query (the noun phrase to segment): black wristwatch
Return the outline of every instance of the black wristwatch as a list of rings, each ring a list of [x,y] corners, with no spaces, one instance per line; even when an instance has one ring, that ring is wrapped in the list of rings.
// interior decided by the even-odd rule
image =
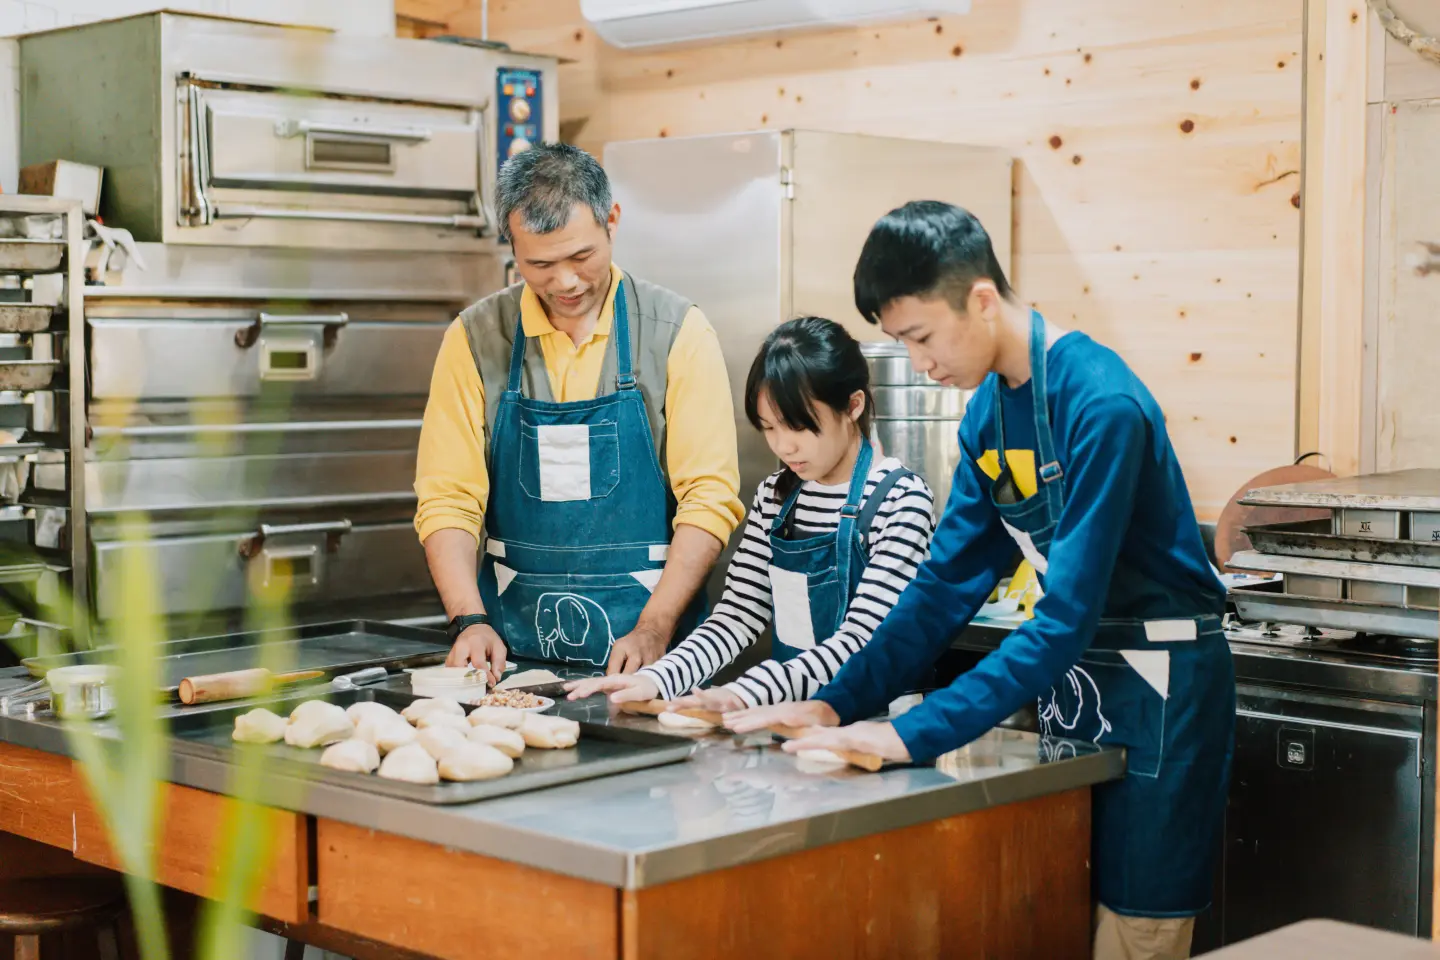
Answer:
[[[458,615],[451,620],[447,626],[447,635],[453,644],[462,632],[474,625],[486,625],[490,623],[488,616],[483,614]]]

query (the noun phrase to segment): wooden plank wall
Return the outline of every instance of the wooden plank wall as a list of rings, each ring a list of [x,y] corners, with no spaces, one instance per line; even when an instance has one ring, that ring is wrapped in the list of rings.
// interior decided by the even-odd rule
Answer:
[[[1201,516],[1214,517],[1234,490],[1257,472],[1289,461],[1296,452],[1303,0],[1211,0],[1202,11],[1174,0],[975,0],[971,14],[942,20],[711,44],[678,50],[627,54],[600,43],[579,14],[578,0],[490,0],[490,35],[515,47],[572,58],[561,72],[562,129],[597,154],[607,141],[764,128],[804,127],[1002,146],[1017,155],[1014,280],[1021,293],[1062,324],[1077,326],[1119,351],[1150,385],[1164,408]],[[479,35],[480,0],[398,0],[397,11]]]

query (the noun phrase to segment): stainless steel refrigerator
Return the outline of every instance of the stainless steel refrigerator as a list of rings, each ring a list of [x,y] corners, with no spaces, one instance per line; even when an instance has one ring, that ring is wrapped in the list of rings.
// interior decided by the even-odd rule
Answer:
[[[842,323],[861,341],[885,340],[879,328],[864,321],[854,307],[852,275],[861,247],[875,220],[909,200],[930,199],[953,202],[974,212],[991,234],[1001,265],[1010,272],[1013,159],[1000,149],[798,129],[617,142],[606,146],[603,159],[622,211],[614,258],[626,271],[690,297],[708,316],[724,348],[738,427],[742,498],[748,506],[758,483],[778,466],[762,437],[743,418],[743,385],[755,353],[772,327],[794,316],[821,315]],[[906,373],[909,365],[874,357],[878,406],[880,443],[936,488],[938,513],[956,459],[955,426],[965,403],[963,395]],[[718,595],[729,550],[712,580],[712,596]]]

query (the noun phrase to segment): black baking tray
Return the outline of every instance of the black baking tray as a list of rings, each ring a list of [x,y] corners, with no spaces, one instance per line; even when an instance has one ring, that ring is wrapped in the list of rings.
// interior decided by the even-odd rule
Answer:
[[[692,740],[621,726],[580,721],[580,739],[574,748],[558,750],[526,749],[510,774],[493,780],[422,785],[386,779],[374,774],[347,773],[320,766],[321,749],[301,749],[281,743],[265,745],[267,769],[276,774],[422,803],[435,804],[461,804],[540,789],[688,760],[696,748]],[[343,706],[371,699],[401,711],[417,698],[409,692],[365,688],[351,691],[323,691],[308,695],[301,693],[260,703],[250,701],[220,710],[205,709],[172,717],[168,723],[177,752],[233,763],[238,748],[231,738],[236,717],[260,705],[284,717],[301,702],[317,698]],[[468,713],[474,707],[462,704]]]
[[[1335,535],[1329,518],[1316,520],[1246,526],[1242,528],[1255,550],[1266,554],[1440,568],[1440,543]]]
[[[266,660],[285,664],[289,671],[323,671],[327,677],[380,665],[392,670],[443,663],[450,648],[444,632],[424,628],[401,626],[379,621],[352,620],[162,642],[157,645],[157,655],[161,660],[162,690],[176,699],[182,678],[214,674],[262,666],[262,647],[270,647]],[[21,662],[37,677],[57,667],[97,663],[112,663],[117,660],[114,647],[99,648],[53,656],[29,658]]]

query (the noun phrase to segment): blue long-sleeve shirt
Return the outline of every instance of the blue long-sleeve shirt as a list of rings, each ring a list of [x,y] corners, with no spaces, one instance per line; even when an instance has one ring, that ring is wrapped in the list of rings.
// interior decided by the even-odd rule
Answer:
[[[1064,507],[1048,553],[1048,569],[1034,614],[976,666],[893,723],[913,759],[924,762],[971,741],[1050,688],[1091,644],[1100,616],[1150,619],[1222,612],[1225,595],[1205,552],[1191,501],[1159,407],[1145,386],[1114,352],[1073,331],[1051,345],[1046,356],[1049,421],[1066,486]],[[1017,550],[990,498],[991,482],[998,473],[994,403],[1004,403],[1007,461],[1023,495],[1036,492],[1032,382],[1010,389],[993,373],[972,398],[959,429],[961,460],[927,560],[871,640],[818,694],[847,723],[879,713],[945,651],[1015,562]]]

